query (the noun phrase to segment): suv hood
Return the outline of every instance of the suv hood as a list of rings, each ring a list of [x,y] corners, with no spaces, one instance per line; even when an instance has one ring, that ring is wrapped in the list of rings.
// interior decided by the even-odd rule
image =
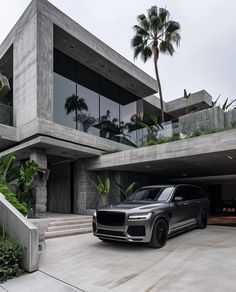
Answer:
[[[139,202],[126,202],[128,203],[123,203],[113,206],[112,205],[110,206],[104,207],[99,209],[98,211],[125,211],[132,210],[132,212],[139,211],[148,211],[154,209],[161,208],[167,205],[164,203],[153,203],[147,202],[149,203]]]

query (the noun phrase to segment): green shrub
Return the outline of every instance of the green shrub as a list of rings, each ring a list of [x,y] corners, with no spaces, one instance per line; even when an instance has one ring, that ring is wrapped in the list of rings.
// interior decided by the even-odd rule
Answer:
[[[22,215],[26,216],[27,214],[27,207],[25,203],[20,203],[16,197],[15,194],[10,191],[7,186],[1,185],[0,186],[0,193],[1,193],[5,196],[6,200],[14,206]]]
[[[0,235],[0,283],[2,283],[9,279],[14,278],[12,277],[17,277],[23,273],[23,269],[21,269],[19,265],[19,261],[22,257],[23,252],[23,248],[14,241],[9,239],[4,232]]]

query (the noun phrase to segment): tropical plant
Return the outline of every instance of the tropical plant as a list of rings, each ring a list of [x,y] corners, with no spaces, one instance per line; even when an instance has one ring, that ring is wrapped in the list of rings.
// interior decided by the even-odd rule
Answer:
[[[6,158],[0,161],[0,185],[5,191],[4,195],[7,196],[7,199],[12,202],[17,206],[19,201],[19,203],[24,203],[28,204],[33,203],[33,193],[32,189],[36,176],[40,172],[44,172],[44,171],[39,164],[32,160],[28,160],[21,164],[16,166],[14,165],[16,159],[14,154],[9,154]],[[4,186],[11,192],[10,189],[14,187],[15,193],[16,193],[15,198],[16,196],[17,201],[13,198],[12,194],[10,197]]]
[[[66,100],[65,105],[66,113],[68,114],[72,112],[75,112],[75,115],[74,120],[76,124],[76,131],[78,128],[78,122],[77,117],[79,112],[81,114],[83,110],[87,111],[88,109],[88,107],[84,99],[85,98],[79,98],[79,96],[73,94],[73,95],[68,97]]]
[[[236,104],[235,106],[236,100],[236,99],[230,101],[228,98],[226,98],[222,106],[221,104],[220,106],[223,111],[234,110],[236,110]],[[221,95],[219,95],[215,101],[212,101],[212,105],[211,107],[217,106],[217,104]]]
[[[180,25],[177,21],[170,20],[170,15],[169,11],[163,8],[159,8],[156,6],[152,6],[147,12],[147,17],[144,13],[137,17],[138,25],[133,26],[135,34],[131,41],[131,45],[134,50],[134,60],[140,55],[144,62],[153,57],[155,71],[159,92],[161,107],[161,123],[165,122],[164,121],[164,117],[163,100],[162,89],[159,74],[157,63],[159,58],[160,53],[167,54],[171,56],[175,53],[174,45],[179,46],[180,40],[181,38],[179,33],[180,29]]]
[[[15,158],[14,154],[10,154],[4,159],[0,160],[0,182],[1,184],[5,184],[10,181],[11,181],[13,173],[12,172],[16,158]]]
[[[10,191],[10,189],[5,185],[1,185],[0,183],[0,193],[2,193],[7,201],[15,207],[22,215],[26,216],[27,214],[27,207],[26,203],[22,202],[24,203],[19,202],[19,201],[14,193]]]
[[[188,99],[190,98],[191,94],[192,93],[187,93],[186,89],[184,89],[184,97],[186,101],[186,115],[189,111],[188,104]]]
[[[15,167],[14,172],[15,172],[16,188],[16,195],[19,201],[27,203],[28,205],[33,203],[34,198],[33,197],[33,189],[32,191],[33,186],[36,176],[39,172],[43,171],[39,164],[37,163],[33,160],[29,160],[24,163],[20,165]]]
[[[23,253],[23,248],[13,240],[9,239],[4,229],[1,228],[0,233],[0,283],[2,283],[11,278],[16,277],[22,274],[23,273],[23,269],[21,269],[19,263],[22,257]]]
[[[123,195],[126,198],[124,199],[128,199],[129,197],[134,191],[137,185],[137,183],[135,182],[130,183],[127,187],[123,187],[123,186],[116,182],[115,183],[118,187],[120,191]]]
[[[107,203],[108,195],[110,191],[110,178],[107,178],[103,180],[99,175],[97,178],[98,179],[98,183],[97,183],[93,181],[92,182],[94,186],[98,192],[101,196],[102,201],[103,205],[106,205]]]

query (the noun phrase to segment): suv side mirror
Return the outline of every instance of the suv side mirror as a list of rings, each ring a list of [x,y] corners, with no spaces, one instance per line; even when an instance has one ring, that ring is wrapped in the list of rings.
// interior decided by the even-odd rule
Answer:
[[[174,202],[178,203],[179,202],[183,201],[183,197],[179,196],[177,196],[174,198]]]

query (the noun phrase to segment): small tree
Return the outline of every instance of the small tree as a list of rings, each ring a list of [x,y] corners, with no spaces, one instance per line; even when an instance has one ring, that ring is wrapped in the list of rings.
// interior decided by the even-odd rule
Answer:
[[[189,97],[190,99],[191,93],[187,93],[186,89],[184,89],[184,97],[186,101],[186,113],[187,115],[189,113],[188,102]]]
[[[98,178],[98,183],[97,183],[93,181],[92,182],[94,186],[101,196],[102,201],[103,205],[106,205],[107,203],[108,195],[110,191],[110,178],[103,179],[105,180],[103,182],[103,180],[100,176],[96,177]]]
[[[135,182],[130,183],[126,188],[119,184],[120,183],[115,182],[115,183],[118,187],[123,195],[124,195],[125,199],[128,199],[129,197],[134,191],[137,185],[137,183]]]

